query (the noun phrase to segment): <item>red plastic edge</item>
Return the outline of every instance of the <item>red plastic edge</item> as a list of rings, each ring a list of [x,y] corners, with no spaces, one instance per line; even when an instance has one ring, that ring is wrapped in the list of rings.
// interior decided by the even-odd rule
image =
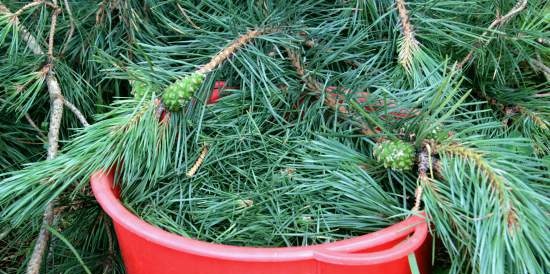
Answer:
[[[429,231],[423,215],[419,216],[412,216],[401,222],[376,232],[361,236],[331,243],[300,247],[273,248],[245,247],[232,246],[210,243],[183,237],[160,229],[149,224],[134,215],[121,204],[113,187],[113,174],[99,171],[91,175],[91,184],[93,193],[96,199],[105,212],[118,224],[130,232],[153,243],[179,251],[207,257],[231,260],[253,262],[278,262],[308,260],[312,259],[328,263],[344,265],[363,265],[380,264],[402,258],[417,250],[426,239]],[[397,245],[386,250],[366,253],[349,254],[402,238],[408,237]]]

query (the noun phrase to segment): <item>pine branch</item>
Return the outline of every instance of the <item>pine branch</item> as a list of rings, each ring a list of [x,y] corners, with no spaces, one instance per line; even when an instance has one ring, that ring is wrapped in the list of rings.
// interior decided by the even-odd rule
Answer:
[[[498,16],[489,26],[486,31],[484,31],[480,37],[480,40],[487,36],[492,30],[501,26],[505,24],[515,16],[525,9],[527,7],[528,1],[526,0],[519,0],[509,12],[503,16]],[[491,39],[490,39],[483,42],[479,42],[473,46],[473,47],[463,60],[458,63],[457,68],[460,69],[473,58],[474,52],[479,48],[487,45]]]
[[[47,3],[47,1],[39,0],[32,2],[25,5],[18,10],[12,15],[15,17],[19,17],[22,13],[28,9],[32,8],[39,5]]]
[[[357,117],[347,110],[347,108],[339,103],[338,96],[327,91],[323,91],[323,85],[310,75],[306,75],[304,67],[298,53],[294,51],[289,48],[286,48],[287,55],[298,75],[305,84],[308,89],[314,92],[319,96],[321,96],[323,92],[327,93],[327,96],[325,96],[325,103],[335,111],[355,121],[360,123],[362,134],[369,136],[376,133],[361,119]]]
[[[403,67],[407,70],[407,72],[411,73],[414,53],[418,50],[418,42],[415,37],[414,30],[410,20],[409,14],[404,0],[396,0],[396,6],[398,10],[403,34],[403,39],[400,50],[398,56],[399,61]]]
[[[55,218],[54,209],[55,203],[51,202],[47,204],[43,217],[41,229],[40,228],[39,234],[35,242],[35,245],[27,266],[26,271],[27,274],[36,274],[40,273],[40,270],[43,258],[44,258],[48,243],[51,236],[49,231],[47,228],[51,226]]]
[[[63,97],[59,83],[53,71],[53,58],[54,38],[57,22],[57,18],[61,10],[57,5],[57,1],[53,0],[54,10],[51,16],[51,22],[48,43],[48,49],[47,53],[48,59],[48,64],[43,67],[43,70],[46,75],[46,81],[50,97],[51,105],[50,126],[49,124],[47,159],[50,160],[55,158],[57,154],[59,145],[59,136],[63,111],[64,102]],[[42,262],[48,243],[50,236],[49,230],[47,228],[51,226],[55,216],[54,211],[55,201],[51,201],[46,206],[42,221],[42,225],[26,270],[26,274],[35,274],[39,273]],[[44,52],[33,35],[20,23],[17,14],[12,15],[14,24],[20,29],[23,39],[34,54],[39,55],[44,55]],[[9,13],[9,9],[0,3],[0,11]],[[25,6],[26,8],[43,3],[41,2],[35,2]],[[71,104],[72,107],[77,108]]]
[[[48,45],[48,58],[50,63],[54,62],[53,61],[54,39],[57,24],[57,20],[58,16],[61,11],[57,4],[57,0],[53,0],[53,2],[55,6],[51,16],[50,30],[49,34]]]
[[[63,46],[60,52],[62,52],[59,54],[63,55],[67,48],[74,34],[75,28],[75,21],[73,16],[72,11],[68,2],[68,0],[64,0],[65,11],[66,11],[69,17],[70,24],[70,28],[68,32],[67,37]]]
[[[428,141],[423,142],[423,143],[421,152],[417,154],[418,168],[418,181],[419,183],[415,192],[415,203],[412,212],[418,212],[420,208],[424,186],[428,186],[433,189],[433,185],[431,184],[430,177],[433,177],[433,173],[431,176],[428,176],[428,170],[431,174],[434,166],[437,168],[437,164],[436,160],[431,157],[436,153],[430,148],[435,144],[431,143]],[[434,190],[433,192],[437,194]]]
[[[538,113],[520,105],[519,102],[513,102],[516,104],[512,105],[502,102],[495,98],[489,96],[480,92],[476,92],[475,94],[480,97],[484,100],[488,102],[488,104],[493,106],[503,113],[507,116],[503,121],[503,125],[508,125],[508,117],[518,113],[520,113],[530,118],[536,126],[543,130],[549,130],[549,122],[542,118]],[[545,97],[545,94],[537,94],[532,97]]]
[[[502,206],[506,202],[506,207],[504,208],[505,214],[509,227],[512,227],[517,217],[515,217],[515,210],[512,205],[507,199],[507,188],[505,182],[505,178],[495,172],[488,162],[481,153],[457,143],[446,146],[441,146],[437,149],[443,152],[460,157],[472,162],[485,175],[497,196]]]
[[[63,104],[70,110],[73,112],[73,113],[84,127],[90,126],[86,119],[85,117],[77,107],[66,99],[66,98],[63,97],[62,100],[63,100]]]
[[[535,125],[537,125],[540,129],[545,130],[543,131],[549,130],[549,125],[550,121],[547,121],[540,117],[537,113],[532,111],[527,108],[519,106],[514,107],[521,113],[525,114],[528,117],[533,121]]]
[[[222,63],[226,60],[241,47],[246,44],[251,40],[265,33],[273,31],[274,30],[260,29],[258,30],[252,30],[241,36],[236,40],[222,50],[215,56],[206,64],[197,70],[197,73],[205,74],[213,70]]]

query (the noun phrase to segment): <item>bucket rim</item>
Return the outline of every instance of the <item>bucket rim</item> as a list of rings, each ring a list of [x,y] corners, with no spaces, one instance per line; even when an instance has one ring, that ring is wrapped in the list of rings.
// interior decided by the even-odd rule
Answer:
[[[207,257],[228,260],[254,262],[284,262],[310,260],[321,261],[327,263],[345,265],[364,265],[379,264],[400,259],[418,250],[427,239],[428,229],[424,214],[413,215],[402,221],[380,230],[360,236],[333,242],[308,246],[290,247],[248,247],[234,246],[207,242],[181,236],[156,227],[146,222],[125,208],[118,197],[118,193],[114,188],[114,173],[111,169],[110,172],[98,171],[90,177],[92,191],[98,203],[117,225],[147,241],[151,242],[163,247],[186,253]],[[362,253],[354,253],[365,249],[374,247],[402,238],[407,238],[394,246],[385,250]]]

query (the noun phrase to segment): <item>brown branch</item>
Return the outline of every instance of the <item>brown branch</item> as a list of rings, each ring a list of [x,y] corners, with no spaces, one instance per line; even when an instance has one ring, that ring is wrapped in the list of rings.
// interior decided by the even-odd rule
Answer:
[[[415,37],[414,32],[413,26],[410,22],[409,14],[404,0],[396,0],[396,6],[398,11],[402,29],[403,35],[403,42],[399,51],[398,56],[399,61],[406,70],[410,72],[412,68],[412,64],[414,52],[418,49],[418,42]]]
[[[482,34],[480,39],[482,39],[489,34],[490,31],[505,24],[515,16],[525,9],[528,3],[528,0],[519,0],[509,12],[503,16],[496,16],[496,18]],[[491,39],[489,39],[483,42],[479,42],[473,46],[473,47],[462,61],[458,63],[457,68],[461,69],[464,65],[470,61],[473,57],[474,52],[480,47],[487,45]]]
[[[97,6],[99,6],[97,11],[95,15],[96,25],[100,24],[103,20],[103,16],[105,12],[105,8],[106,2],[108,0],[104,0]]]
[[[186,173],[187,177],[191,177],[194,176],[197,171],[206,157],[206,156],[208,152],[208,147],[206,146],[204,146],[201,152],[201,153],[196,161],[189,171]]]
[[[269,31],[262,28],[262,30],[252,30],[241,36],[236,40],[222,50],[217,54],[206,64],[197,70],[197,73],[205,74],[213,70],[227,59],[241,47],[246,44],[251,40]]]

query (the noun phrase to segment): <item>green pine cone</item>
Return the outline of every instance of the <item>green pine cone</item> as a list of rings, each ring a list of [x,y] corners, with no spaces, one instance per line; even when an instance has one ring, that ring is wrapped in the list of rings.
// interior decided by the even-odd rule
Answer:
[[[387,140],[377,144],[376,145],[373,152],[375,157],[378,161],[383,163],[384,167],[393,169],[394,170],[410,170],[414,164],[415,154],[415,150],[413,144],[406,143],[400,140]]]
[[[144,97],[150,95],[153,86],[148,83],[141,81],[131,80],[130,83],[132,89],[132,93],[136,99],[140,100]]]
[[[204,79],[204,74],[194,73],[186,77],[173,83],[166,88],[162,97],[162,101],[168,110],[172,112],[176,112],[180,110],[182,106],[186,104],[200,86]]]

